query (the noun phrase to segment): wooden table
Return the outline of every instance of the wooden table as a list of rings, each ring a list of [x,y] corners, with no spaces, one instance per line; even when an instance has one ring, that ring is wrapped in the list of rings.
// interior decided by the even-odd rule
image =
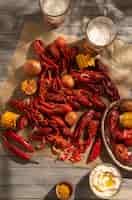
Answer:
[[[92,199],[96,199],[88,189],[88,174],[89,170],[87,169],[72,168],[72,167],[61,162],[55,162],[50,159],[42,157],[44,156],[37,157],[37,160],[40,161],[40,165],[35,165],[31,164],[23,165],[17,163],[11,159],[10,160],[2,149],[0,152],[0,199],[18,200],[22,199],[23,200],[38,200],[55,200],[54,191],[54,185],[59,181],[63,180],[67,180],[71,182],[75,187],[75,195],[73,199],[79,200]],[[40,12],[37,0],[24,0],[20,1],[14,0],[9,0],[5,1],[1,0],[0,3],[0,79],[1,81],[6,78],[7,72],[6,66],[10,59],[16,46],[24,21],[29,19],[36,20],[40,20]],[[117,20],[122,19],[118,24],[120,33],[126,40],[132,41],[132,16],[132,1],[130,0],[123,1],[117,0],[95,0],[76,0],[72,3],[74,8],[69,15],[65,23],[61,29],[61,31],[67,34],[74,34],[80,37],[82,36],[81,27],[81,21],[85,16],[92,17],[96,16],[103,13],[103,4],[107,9],[113,18]],[[116,200],[130,200],[132,195],[132,178],[132,173],[122,172],[124,176],[122,189],[118,196],[115,197]],[[108,159],[109,163],[110,161],[109,157]]]

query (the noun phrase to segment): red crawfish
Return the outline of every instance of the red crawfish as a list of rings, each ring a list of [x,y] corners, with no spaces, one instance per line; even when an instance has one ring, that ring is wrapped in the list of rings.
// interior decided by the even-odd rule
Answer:
[[[20,117],[17,123],[17,128],[20,130],[26,128],[28,125],[29,124],[28,119],[27,117],[23,115],[23,116]]]
[[[52,115],[56,114],[63,115],[67,113],[68,112],[72,111],[72,107],[70,105],[66,104],[59,104],[61,105],[54,104],[54,108],[52,109],[46,108],[45,106],[41,105],[40,106],[38,105],[37,107],[40,112],[47,115]]]
[[[109,97],[108,98],[112,101],[115,101],[120,99],[120,96],[118,90],[115,86],[111,79],[107,76],[107,78],[105,75],[105,79],[102,81],[104,88],[105,95]]]
[[[96,139],[95,140],[95,141],[92,146],[92,148],[90,152],[88,157],[87,162],[91,162],[95,160],[96,158],[100,156],[101,150],[101,144],[102,146],[101,140],[102,139],[98,138]]]
[[[114,140],[118,139],[122,139],[122,132],[119,127],[119,111],[116,109],[112,109],[114,110],[111,110],[108,116],[108,120],[107,121],[109,129],[109,131],[111,135]]]
[[[74,137],[75,139],[79,139],[82,133],[86,126],[88,126],[89,122],[93,119],[95,112],[95,111],[91,109],[92,110],[90,110],[86,112],[82,115],[80,120],[78,122],[74,132]]]
[[[91,120],[89,123],[88,128],[88,132],[89,136],[91,139],[95,137],[97,133],[98,128],[100,123],[99,120]]]
[[[38,57],[38,58],[40,61],[43,67],[45,67],[48,71],[48,69],[53,70],[57,70],[58,72],[59,67],[52,59],[45,54],[46,48],[45,50],[45,46],[42,40],[35,40],[32,44],[33,49],[35,53]]]
[[[52,116],[51,119],[54,120],[62,132],[62,136],[63,135],[67,137],[72,137],[73,135],[73,134],[70,129],[69,129],[65,123],[61,118],[61,117],[56,116]]]
[[[70,143],[65,139],[64,140],[63,136],[56,134],[55,135],[51,134],[53,135],[48,135],[47,138],[49,142],[50,142],[55,146],[59,148],[65,149],[65,148],[69,147]]]
[[[48,51],[53,57],[54,58],[58,60],[59,58],[60,60],[60,54],[59,49],[58,49],[56,44],[55,43],[54,41],[53,43],[47,46],[46,50],[48,50]]]
[[[126,146],[132,146],[132,129],[124,129],[122,133],[122,137],[123,141],[124,142]]]
[[[41,40],[34,40],[32,44],[32,46],[36,55],[40,55],[44,53],[45,51],[45,46],[43,41]]]
[[[115,153],[116,157],[120,160],[124,162],[131,163],[132,161],[132,156],[130,152],[129,154],[128,148],[123,144],[114,144],[113,146],[113,150]]]
[[[75,71],[75,70],[71,72],[71,74],[75,80],[79,83],[84,83],[86,84],[91,83],[95,83],[99,82],[103,80],[104,76],[101,72],[92,71],[88,71],[88,70],[84,72],[82,71]]]

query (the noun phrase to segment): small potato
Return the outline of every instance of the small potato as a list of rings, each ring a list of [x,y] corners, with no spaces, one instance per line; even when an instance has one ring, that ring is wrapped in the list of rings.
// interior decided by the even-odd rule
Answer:
[[[39,74],[40,74],[41,70],[42,70],[40,62],[36,60],[30,59],[31,60],[27,60],[23,66],[24,70],[25,73],[30,76],[35,76]]]
[[[124,112],[124,113],[120,115],[120,124],[125,128],[132,128],[132,112]]]
[[[76,112],[70,111],[72,112],[68,112],[65,117],[65,120],[67,124],[71,126],[75,124],[77,122],[78,116]]]
[[[123,100],[120,104],[120,109],[122,112],[131,111],[132,111],[132,100]]]
[[[72,76],[67,74],[66,74],[62,77],[62,81],[64,85],[65,86],[69,88],[73,88],[75,84],[75,82]]]

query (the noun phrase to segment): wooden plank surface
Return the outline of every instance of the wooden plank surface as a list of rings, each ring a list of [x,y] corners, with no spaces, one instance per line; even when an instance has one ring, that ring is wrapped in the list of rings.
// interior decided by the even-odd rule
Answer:
[[[60,181],[64,179],[68,180],[72,182],[75,188],[75,195],[73,199],[79,200],[96,199],[88,189],[88,169],[73,168],[69,165],[65,164],[61,162],[55,162],[50,159],[46,158],[42,156],[36,157],[40,161],[40,165],[35,165],[31,164],[23,165],[17,163],[11,159],[10,160],[2,149],[0,155],[0,199],[19,200],[36,200],[50,200],[55,199],[54,192],[53,188],[56,182]],[[6,67],[14,51],[21,32],[24,21],[29,19],[36,20],[41,20],[39,8],[37,0],[23,0],[21,1],[13,0],[0,1],[0,80],[6,79],[7,71]],[[123,16],[123,19],[118,25],[120,33],[125,40],[132,41],[132,1],[130,0],[123,1],[117,0],[84,0],[82,1],[78,0],[73,1],[73,9],[66,20],[65,24],[57,31],[62,31],[63,33],[74,34],[81,37],[82,35],[81,29],[82,25],[82,21],[84,17],[91,17],[96,16],[103,13],[103,4],[107,7],[110,15],[116,20]],[[132,173],[127,173],[123,172],[125,177],[129,177],[123,180],[123,184],[122,189],[119,195],[114,199],[119,200],[131,200],[132,192],[132,179],[129,179],[130,175],[132,178]]]

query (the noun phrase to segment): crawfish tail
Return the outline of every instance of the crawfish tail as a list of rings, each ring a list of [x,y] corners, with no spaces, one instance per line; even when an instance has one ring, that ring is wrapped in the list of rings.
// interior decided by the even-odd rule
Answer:
[[[43,128],[38,128],[36,132],[37,132],[37,135],[43,135],[44,136],[49,134],[54,130],[52,128],[48,127],[41,127]]]
[[[114,109],[115,110],[111,110],[108,117],[107,124],[108,122],[109,131],[111,135],[114,140],[118,138],[119,140],[119,138],[122,139],[124,138],[122,138],[123,134],[120,128],[119,127],[118,123],[119,117],[119,111],[118,111]]]
[[[66,126],[62,128],[63,135],[67,137],[72,137],[73,135],[73,134],[70,129]]]
[[[94,105],[98,108],[102,110],[104,110],[106,107],[105,103],[103,101],[99,96],[95,95],[93,95],[90,100],[93,102],[93,106]]]
[[[55,115],[51,117],[52,121],[53,119],[59,127],[65,127],[66,125],[62,119],[60,118],[62,117],[55,116]]]
[[[57,105],[56,108],[53,109],[53,113],[56,114],[64,114],[68,112],[71,112],[72,111],[72,107],[68,104],[59,104],[61,105]]]
[[[102,81],[104,82],[102,82],[104,87],[105,93],[110,99],[112,101],[119,100],[120,98],[120,96],[118,90],[114,84],[109,77],[107,77]]]
[[[26,107],[26,103],[25,102],[21,100],[12,99],[8,102],[9,104],[9,105],[18,110],[21,112],[23,112]]]
[[[101,72],[89,71],[83,71],[79,70],[81,71],[74,71],[76,70],[72,71],[71,73],[73,77],[78,82],[87,84],[92,83],[96,83],[101,81],[101,79],[102,81],[104,77],[102,73]]]
[[[77,99],[82,106],[85,106],[88,107],[86,106],[90,107],[94,104],[88,99],[89,98],[83,95],[79,95],[81,96],[77,98]]]
[[[98,139],[94,142],[96,143],[93,143],[92,148],[88,157],[87,162],[92,162],[93,161],[100,155],[101,151],[101,144],[102,146],[101,139],[100,138],[96,138]]]
[[[54,69],[58,70],[59,68],[59,66],[55,63],[54,62],[54,61],[49,58],[43,54],[43,56],[42,54],[40,58],[42,62],[43,64],[43,62],[47,64],[47,65],[50,69]]]
[[[25,116],[21,116],[18,121],[17,124],[18,129],[20,130],[26,128],[28,125],[28,118]]]
[[[96,136],[99,125],[100,121],[99,123],[99,120],[92,120],[89,122],[88,131],[89,136],[91,139]]]
[[[53,43],[47,46],[49,47],[46,48],[51,55],[56,59],[58,60],[60,57],[60,53],[55,43],[56,42]]]
[[[36,55],[40,55],[44,53],[45,51],[45,46],[42,40],[35,40],[32,44],[33,49]]]
[[[92,110],[90,110],[86,112],[82,115],[80,120],[78,122],[74,132],[74,137],[75,139],[80,138],[82,132],[86,126],[88,126],[89,123],[92,119],[94,117],[95,111],[91,109]]]

